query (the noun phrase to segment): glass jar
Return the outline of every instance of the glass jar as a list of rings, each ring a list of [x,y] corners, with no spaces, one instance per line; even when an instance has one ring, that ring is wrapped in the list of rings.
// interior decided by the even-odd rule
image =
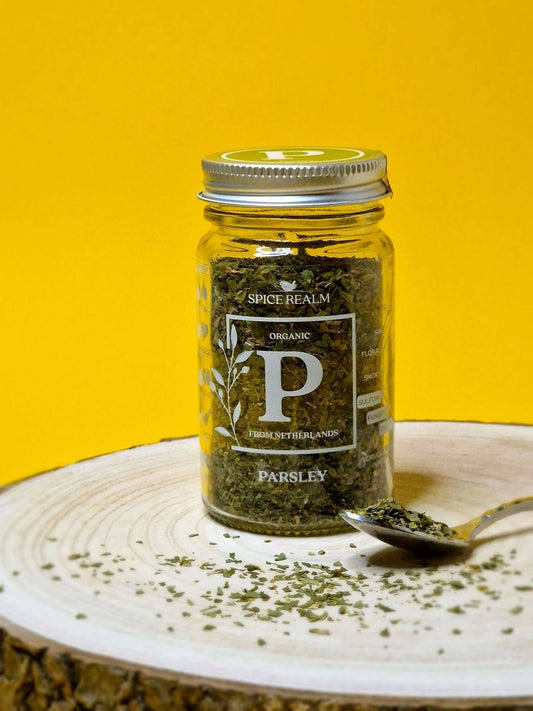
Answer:
[[[198,262],[200,425],[203,500],[212,518],[235,528],[269,534],[322,534],[343,531],[348,527],[337,513],[346,508],[365,507],[392,494],[393,378],[393,246],[378,224],[385,213],[380,201],[390,195],[385,156],[380,151],[312,147],[237,151],[208,156],[203,162],[206,189],[198,196],[206,202],[205,215],[212,227],[199,243]]]

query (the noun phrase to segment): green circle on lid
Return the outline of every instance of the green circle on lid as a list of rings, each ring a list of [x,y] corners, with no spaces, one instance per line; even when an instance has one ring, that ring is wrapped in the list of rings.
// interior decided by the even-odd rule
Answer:
[[[231,151],[210,156],[211,159],[227,161],[233,163],[244,163],[269,165],[343,163],[367,159],[375,155],[377,151],[368,151],[357,149],[325,147],[273,147],[262,149],[248,149]]]

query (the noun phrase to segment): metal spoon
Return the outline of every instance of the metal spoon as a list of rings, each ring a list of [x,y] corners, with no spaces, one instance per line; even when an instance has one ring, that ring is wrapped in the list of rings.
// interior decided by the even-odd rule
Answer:
[[[454,526],[457,538],[447,538],[413,530],[400,526],[386,526],[366,516],[347,510],[340,512],[341,517],[348,523],[358,529],[390,545],[413,551],[444,554],[467,548],[481,531],[503,518],[510,515],[533,509],[533,497],[524,497],[498,506],[483,513],[479,516],[462,525]]]

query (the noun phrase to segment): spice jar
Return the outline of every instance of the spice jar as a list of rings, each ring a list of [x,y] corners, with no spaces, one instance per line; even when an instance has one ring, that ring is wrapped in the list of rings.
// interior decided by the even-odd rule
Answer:
[[[211,517],[232,527],[269,534],[319,534],[347,530],[338,512],[345,508],[364,507],[392,494],[393,246],[378,224],[385,214],[381,201],[391,194],[385,155],[378,151],[312,147],[241,150],[211,155],[203,160],[205,215],[212,226],[198,247],[200,430],[203,499]]]

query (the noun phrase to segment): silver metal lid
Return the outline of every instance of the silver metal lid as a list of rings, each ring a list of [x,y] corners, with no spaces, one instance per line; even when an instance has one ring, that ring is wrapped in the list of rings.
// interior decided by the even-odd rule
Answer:
[[[203,159],[204,189],[197,197],[211,203],[247,206],[280,207],[307,206],[327,206],[366,203],[382,199],[392,194],[387,175],[387,158],[381,151],[326,147],[302,147],[274,148],[241,150],[212,154]]]

